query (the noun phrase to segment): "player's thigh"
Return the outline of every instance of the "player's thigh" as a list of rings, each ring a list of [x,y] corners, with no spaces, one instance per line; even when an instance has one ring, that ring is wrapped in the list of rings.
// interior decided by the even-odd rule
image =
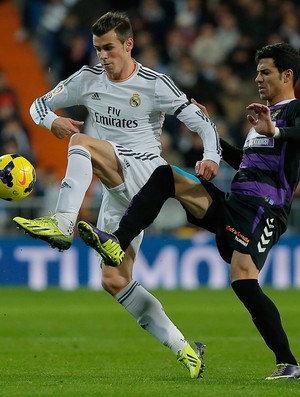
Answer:
[[[126,287],[132,279],[133,265],[135,258],[136,254],[130,245],[127,250],[124,258],[121,265],[117,267],[106,266],[104,261],[102,261],[102,284],[105,290],[109,292],[113,297]]]
[[[172,167],[173,171],[175,187],[175,197],[194,217],[198,219],[202,219],[206,213],[208,209],[212,203],[212,198],[199,179],[193,175],[186,172],[177,167]]]
[[[76,134],[72,136],[70,142],[70,146],[80,145],[86,148],[90,153],[92,158],[93,172],[106,186],[110,187],[114,187],[120,185],[123,181],[123,174],[121,165],[115,153],[113,146],[107,141],[91,137],[85,134]]]
[[[259,271],[253,261],[250,254],[245,254],[237,251],[233,251],[232,258],[231,257],[230,276],[231,282],[242,279],[257,279],[258,277]]]

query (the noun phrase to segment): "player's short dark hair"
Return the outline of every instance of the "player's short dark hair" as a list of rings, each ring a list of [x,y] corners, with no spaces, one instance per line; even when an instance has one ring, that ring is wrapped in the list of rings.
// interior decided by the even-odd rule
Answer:
[[[262,58],[271,58],[274,60],[274,64],[280,73],[290,68],[293,72],[293,82],[295,86],[300,74],[300,52],[287,43],[277,43],[262,47],[261,49],[256,52],[255,61],[257,65]]]
[[[112,30],[114,30],[117,36],[121,43],[123,43],[129,38],[133,37],[133,32],[132,27],[130,21],[128,17],[124,12],[108,12],[99,18],[92,26],[92,32],[94,35],[99,37],[107,33]]]

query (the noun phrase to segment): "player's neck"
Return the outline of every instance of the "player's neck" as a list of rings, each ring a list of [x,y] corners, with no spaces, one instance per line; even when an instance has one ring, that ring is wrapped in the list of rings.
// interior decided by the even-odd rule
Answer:
[[[267,106],[272,106],[282,102],[289,101],[293,99],[295,99],[295,95],[294,90],[290,90],[290,89],[285,92],[280,93],[280,95],[276,95],[271,99],[267,100]]]
[[[137,64],[135,60],[136,59],[131,58],[129,62],[124,67],[121,73],[117,76],[108,76],[110,80],[118,82],[124,81],[130,78],[135,72],[137,68]]]

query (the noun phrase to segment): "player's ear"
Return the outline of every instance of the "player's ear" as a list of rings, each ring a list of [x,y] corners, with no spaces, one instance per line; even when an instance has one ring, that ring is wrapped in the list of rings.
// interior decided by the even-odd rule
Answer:
[[[288,69],[284,71],[284,83],[287,83],[288,81],[293,79],[293,73],[292,69]]]
[[[128,51],[131,51],[133,49],[134,43],[133,38],[128,38],[130,39],[127,39],[125,43],[126,47],[127,52]]]

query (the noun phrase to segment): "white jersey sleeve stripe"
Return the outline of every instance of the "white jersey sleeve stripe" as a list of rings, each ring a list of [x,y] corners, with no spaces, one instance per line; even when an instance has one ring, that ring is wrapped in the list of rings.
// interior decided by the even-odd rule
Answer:
[[[42,97],[40,98],[39,98],[35,101],[36,109],[38,113],[40,118],[42,122],[43,120],[47,114],[47,107],[45,105],[45,101],[43,97]]]
[[[152,70],[146,69],[143,67],[141,67],[139,73],[138,71],[138,75],[145,78],[146,79],[153,80],[159,78],[174,92],[177,97],[179,97],[183,94],[174,83],[171,78],[164,74],[158,73],[153,72]]]
[[[148,80],[153,80],[157,79],[158,76],[150,73],[148,73],[144,70],[140,70],[137,74],[139,76]]]
[[[183,95],[182,91],[179,90],[175,85],[172,80],[165,75],[161,75],[161,80],[173,91],[177,97],[179,97]]]
[[[62,82],[65,85],[69,84],[72,80],[79,76],[84,72],[89,72],[93,74],[100,75],[104,73],[104,69],[101,67],[94,66],[96,67],[83,66],[80,70],[76,72],[68,78]],[[61,83],[57,84],[60,85]]]

